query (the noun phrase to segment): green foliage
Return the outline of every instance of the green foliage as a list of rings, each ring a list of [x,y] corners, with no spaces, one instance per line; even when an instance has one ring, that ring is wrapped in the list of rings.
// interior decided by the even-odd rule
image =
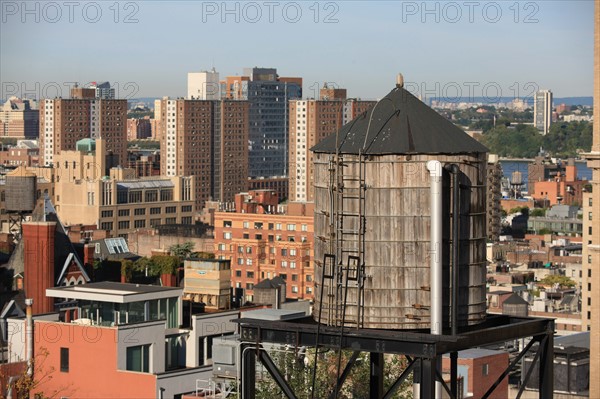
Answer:
[[[132,275],[133,277],[134,266],[134,262],[130,260],[126,259],[125,259],[121,261],[121,275],[125,277],[125,281],[127,282],[131,281]]]
[[[510,209],[509,214],[520,213],[527,215],[529,214],[529,208],[525,206],[526,207],[517,207]]]
[[[132,141],[128,141],[128,148],[135,147],[142,149],[153,150],[159,150],[160,148],[160,143],[159,141],[147,140],[130,140]]]
[[[180,261],[178,257],[166,255],[155,255],[150,258],[151,262],[155,265],[153,270],[160,271],[160,274],[175,274],[176,271],[180,264]]]
[[[188,259],[192,253],[195,246],[196,245],[192,242],[189,241],[184,243],[180,244],[173,245],[169,247],[169,251],[172,255],[177,257],[183,260],[184,259]]]
[[[536,156],[543,141],[543,137],[533,126],[518,125],[514,128],[508,128],[502,125],[485,132],[481,139],[482,143],[490,149],[490,152],[505,157],[530,158]]]
[[[538,232],[539,235],[543,235],[552,234],[552,230],[551,230],[547,228],[541,228]]]
[[[546,210],[546,208],[534,208],[529,214],[530,216],[537,217],[541,217],[545,216]]]
[[[542,144],[544,149],[555,156],[564,158],[576,156],[580,152],[590,152],[592,143],[592,124],[584,121],[574,121],[567,123],[566,122],[560,123],[560,122],[552,124],[548,134],[544,136]]]
[[[194,252],[192,255],[193,258],[202,259],[215,259],[215,255],[214,253],[199,251],[201,252]]]
[[[576,283],[570,278],[566,276],[558,275],[546,275],[540,282],[541,284],[548,285],[552,286],[558,283],[560,287],[567,288],[571,288],[576,286]]]
[[[538,154],[540,147],[555,156],[564,158],[573,157],[583,151],[590,151],[592,142],[592,125],[586,121],[576,121],[552,124],[547,135],[543,136],[533,126],[518,124],[513,128],[509,128],[503,123],[497,123],[497,127],[485,131],[480,141],[489,148],[491,153],[496,153],[503,157],[532,158]]]
[[[299,399],[311,399],[312,381],[315,353],[314,349],[309,349],[305,355],[308,361],[306,365],[302,356],[298,355],[295,350],[285,350],[271,351],[270,355],[279,370],[283,373],[286,380]],[[340,392],[339,398],[369,398],[369,354],[361,353],[355,363]],[[324,352],[321,348],[319,356],[315,385],[315,398],[326,398],[334,389],[337,377],[338,353],[334,351]],[[392,355],[386,355],[384,363],[384,390],[388,389],[407,366],[407,362],[403,357]],[[284,396],[279,387],[267,373],[257,383],[256,399],[272,399]],[[396,399],[405,399],[412,398],[412,378],[410,374],[392,397]],[[342,351],[341,366],[340,374],[352,355],[352,351]]]

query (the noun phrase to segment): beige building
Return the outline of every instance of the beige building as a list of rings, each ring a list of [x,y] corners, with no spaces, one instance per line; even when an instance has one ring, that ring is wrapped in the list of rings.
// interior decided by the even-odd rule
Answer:
[[[23,139],[37,139],[39,132],[39,112],[36,105],[32,100],[22,99],[15,97],[11,97],[0,108],[0,137],[7,137]]]
[[[588,161],[588,165],[592,170],[592,193],[584,193],[583,208],[584,229],[583,233],[583,258],[582,305],[582,322],[584,330],[590,330],[590,381],[589,398],[600,398],[600,0],[595,0],[594,23],[594,114],[592,151],[585,155]]]
[[[90,140],[91,151],[63,151],[55,156],[54,176],[55,184],[55,206],[62,222],[66,225],[97,225],[99,229],[108,231],[111,236],[121,236],[127,238],[128,233],[135,230],[165,224],[194,224],[194,212],[195,194],[194,179],[188,176],[156,177],[136,179],[134,169],[110,168],[107,175],[106,150],[104,140],[99,139],[94,142]]]
[[[197,209],[201,209],[207,200],[222,201],[233,201],[235,194],[246,190],[248,174],[248,153],[249,105],[248,101],[228,100],[215,101],[211,100],[188,100],[180,99],[174,100],[166,98],[154,110],[159,110],[160,114],[155,114],[155,118],[161,121],[160,137],[161,149],[161,174],[168,177],[181,176],[192,176],[195,180]]]
[[[289,197],[290,201],[312,201],[314,197],[314,190],[313,186],[314,176],[311,148],[324,138],[333,134],[343,126],[361,113],[366,111],[376,103],[375,101],[362,101],[354,99],[346,99],[346,90],[329,88],[325,86],[320,90],[320,100],[290,100],[289,105]]]
[[[104,138],[107,152],[113,154],[110,164],[115,166],[126,163],[127,157],[127,100],[111,100],[86,97],[85,93],[77,93],[78,88],[74,88],[71,99],[58,98],[42,100],[40,104],[40,117],[39,130],[41,159],[41,165],[51,166],[55,161],[54,157],[62,151],[70,151],[75,150],[75,144],[80,140],[88,138]]]

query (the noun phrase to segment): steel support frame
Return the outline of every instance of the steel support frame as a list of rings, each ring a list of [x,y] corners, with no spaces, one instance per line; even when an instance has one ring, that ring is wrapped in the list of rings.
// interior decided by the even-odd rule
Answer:
[[[317,346],[336,350],[340,348],[354,351],[353,356],[348,363],[337,384],[341,387],[356,358],[360,352],[370,352],[370,373],[369,390],[371,398],[379,398],[390,397],[416,364],[420,364],[420,390],[421,398],[435,397],[435,381],[441,377],[436,367],[437,359],[445,354],[520,338],[531,337],[540,344],[538,357],[540,364],[539,398],[553,398],[553,345],[554,319],[520,318],[501,315],[488,315],[487,322],[461,330],[458,335],[432,335],[427,333],[402,330],[346,329],[340,335],[340,328],[321,326],[317,337],[317,324],[310,318],[293,321],[270,321],[250,319],[237,319],[240,326],[242,345],[242,371],[241,375],[242,399],[255,399],[256,365],[256,354],[282,389],[288,398],[295,398],[294,393],[278,380],[283,378],[274,364],[268,365],[269,355],[261,355],[261,344],[265,342],[296,347],[302,346],[313,347]],[[411,360],[407,368],[393,385],[388,392],[383,391],[383,354],[402,354]],[[506,376],[515,364],[510,364],[505,372]],[[496,387],[492,385],[489,392],[493,392]],[[457,382],[451,381],[450,388]]]

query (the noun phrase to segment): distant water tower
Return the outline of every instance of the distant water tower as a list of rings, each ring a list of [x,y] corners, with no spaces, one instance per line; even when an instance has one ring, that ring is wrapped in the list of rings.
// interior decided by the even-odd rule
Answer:
[[[7,213],[9,217],[9,232],[13,235],[15,243],[19,241],[22,233],[22,223],[28,215],[32,213],[35,207],[36,201],[36,188],[37,178],[34,173],[27,171],[25,167],[21,166],[6,175],[5,198],[5,204]]]
[[[520,197],[523,184],[522,172],[518,171],[514,171],[511,175],[510,181],[511,191],[513,194],[515,199]]]

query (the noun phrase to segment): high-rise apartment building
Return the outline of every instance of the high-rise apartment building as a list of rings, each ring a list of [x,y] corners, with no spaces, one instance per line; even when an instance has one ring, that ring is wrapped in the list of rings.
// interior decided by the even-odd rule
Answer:
[[[247,101],[225,100],[189,100],[164,98],[160,104],[161,148],[161,174],[168,176],[194,176],[196,180],[196,205],[200,210],[206,200],[225,201],[233,201],[235,194],[246,189],[248,172],[248,139],[249,105]]]
[[[219,100],[221,97],[219,75],[214,68],[210,71],[194,72],[188,73],[187,99],[208,100]]]
[[[278,176],[287,176],[288,157],[288,124],[289,118],[288,101],[302,97],[302,78],[278,77],[276,68],[245,68],[242,76],[227,77],[221,84],[222,97],[226,98],[246,100],[250,103],[249,129],[249,177],[254,178],[264,178]]]
[[[600,0],[595,0],[594,21],[594,103],[593,142],[591,152],[585,155],[588,161],[588,165],[592,170],[591,192],[584,193],[583,206],[583,218],[584,222],[582,267],[583,271],[582,286],[582,328],[590,331],[590,380],[589,398],[600,398]]]
[[[39,112],[36,104],[33,100],[10,97],[0,108],[0,137],[8,137],[24,139],[37,139],[39,132]]]
[[[549,132],[550,127],[552,120],[553,98],[553,93],[549,90],[540,90],[535,93],[534,102],[534,125],[538,131],[545,135]]]
[[[313,168],[311,148],[324,138],[333,134],[346,123],[375,105],[376,101],[364,101],[353,99],[346,99],[346,90],[329,88],[325,86],[320,90],[320,100],[291,100],[289,104],[289,135],[290,139],[289,152],[289,199],[293,201],[313,201],[314,194],[313,181]]]
[[[41,165],[49,166],[54,163],[54,156],[64,150],[75,150],[77,141],[87,138],[103,138],[106,143],[106,150],[112,156],[110,166],[125,165],[127,160],[127,100],[104,99],[87,97],[84,92],[83,98],[78,95],[73,88],[72,96],[77,98],[65,99],[59,98],[42,100],[40,104],[40,127],[39,131],[41,159]]]

